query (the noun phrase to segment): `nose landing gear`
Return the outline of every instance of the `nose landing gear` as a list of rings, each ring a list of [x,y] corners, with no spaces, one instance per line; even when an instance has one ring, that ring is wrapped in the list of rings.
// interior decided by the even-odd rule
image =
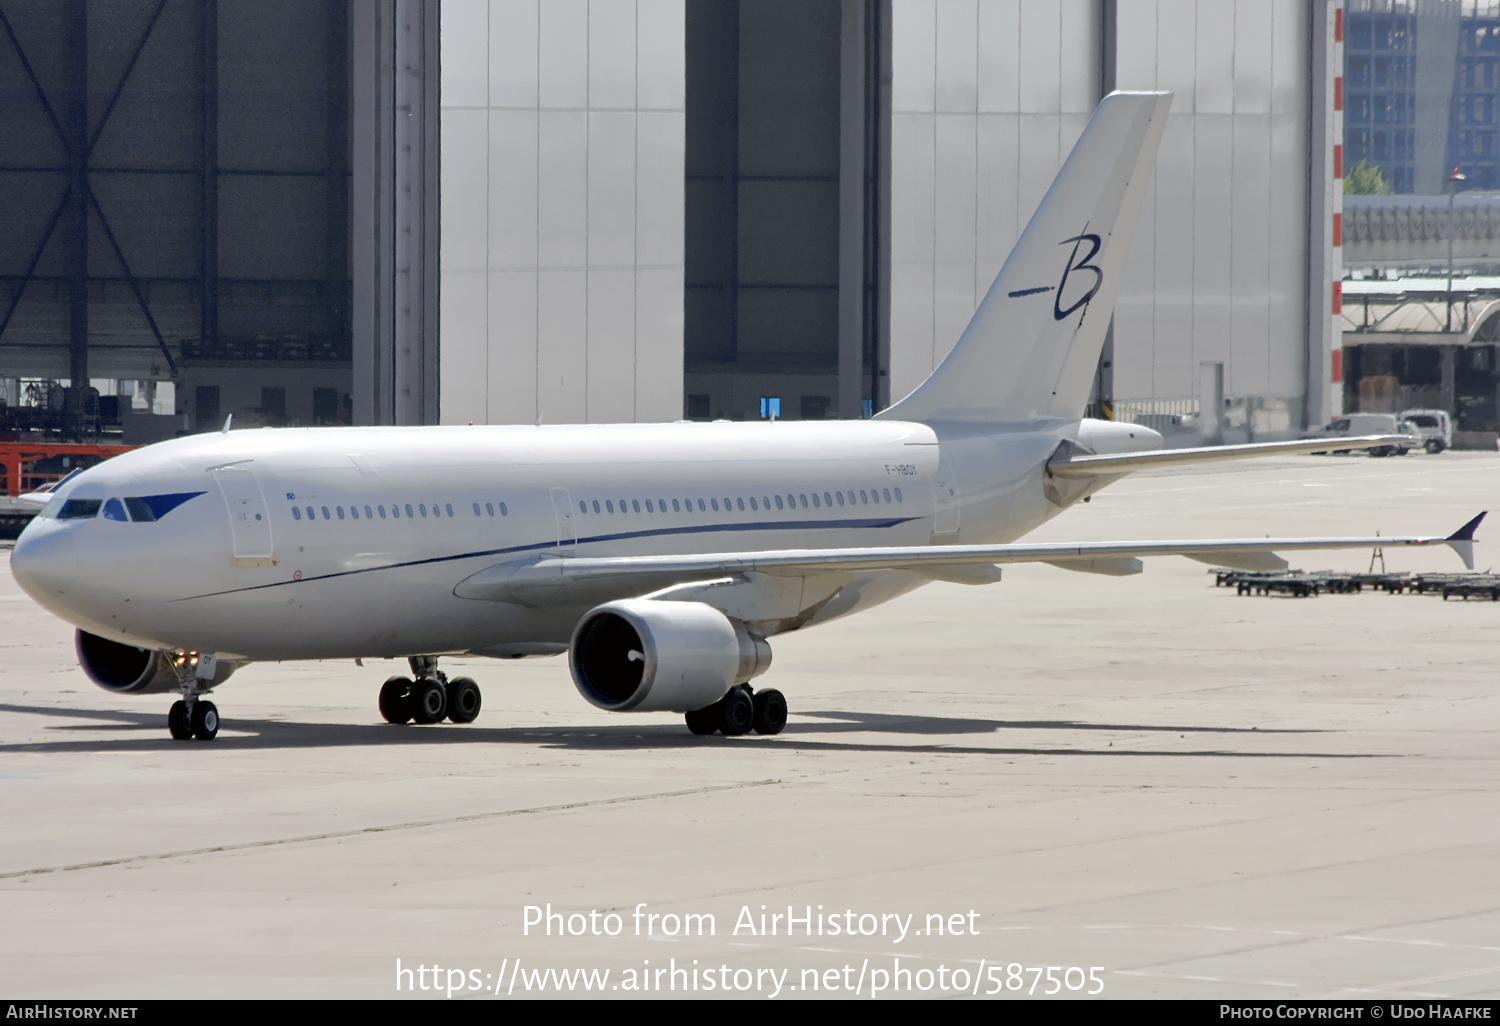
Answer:
[[[213,702],[199,696],[204,693],[186,686],[183,690],[183,698],[173,703],[169,710],[168,725],[170,736],[175,740],[197,739],[207,741],[215,738],[219,728],[219,715]]]
[[[476,682],[466,676],[450,680],[437,667],[437,656],[416,656],[409,659],[413,677],[393,676],[384,683],[379,692],[379,708],[384,720],[394,724],[404,724],[414,721],[419,724],[435,724],[446,718],[455,723],[470,723],[478,717],[482,703],[481,692]]]
[[[722,731],[727,736],[739,736],[754,730],[757,734],[772,735],[779,734],[786,724],[788,711],[785,698],[779,690],[769,689],[756,693],[748,683],[735,686],[717,702],[703,709],[687,712],[685,718],[687,726],[694,734],[707,735]]]

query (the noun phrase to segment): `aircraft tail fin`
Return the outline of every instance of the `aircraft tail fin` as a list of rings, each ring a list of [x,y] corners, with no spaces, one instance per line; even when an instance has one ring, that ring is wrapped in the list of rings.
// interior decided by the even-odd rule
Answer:
[[[953,350],[924,383],[879,416],[886,419],[993,421],[1082,416],[1172,99],[1172,94],[1115,92],[1103,99]]]

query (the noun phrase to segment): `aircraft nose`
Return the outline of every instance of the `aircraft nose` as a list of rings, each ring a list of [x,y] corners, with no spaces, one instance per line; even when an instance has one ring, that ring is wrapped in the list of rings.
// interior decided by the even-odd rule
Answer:
[[[10,565],[13,578],[26,593],[39,602],[48,605],[75,586],[78,557],[77,548],[67,530],[60,530],[57,522],[33,520],[22,533],[11,552]]]

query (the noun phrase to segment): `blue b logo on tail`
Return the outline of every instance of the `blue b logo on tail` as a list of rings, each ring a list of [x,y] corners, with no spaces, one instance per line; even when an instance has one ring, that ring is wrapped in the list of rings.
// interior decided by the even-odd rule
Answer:
[[[1054,305],[1054,319],[1060,321],[1090,302],[1102,286],[1103,276],[1102,270],[1089,262],[1098,252],[1101,247],[1101,240],[1099,234],[1085,233],[1065,240],[1061,244],[1073,243],[1074,247],[1057,289]],[[1076,271],[1091,271],[1095,276],[1091,286],[1082,297],[1065,309],[1061,305],[1070,274]],[[1086,241],[1091,246],[1080,258],[1079,250]]]

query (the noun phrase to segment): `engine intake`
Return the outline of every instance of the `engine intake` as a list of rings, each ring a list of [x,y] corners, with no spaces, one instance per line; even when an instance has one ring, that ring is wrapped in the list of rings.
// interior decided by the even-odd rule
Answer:
[[[579,693],[594,706],[610,711],[694,711],[713,704],[734,686],[764,673],[772,663],[770,646],[718,610],[702,603],[633,599],[603,604],[583,616],[574,632],[570,649],[570,671]]]
[[[90,680],[104,690],[116,693],[144,693],[177,690],[178,676],[165,654],[159,651],[137,648],[78,630],[75,634],[75,647],[79,663]]]
[[[75,649],[80,666],[91,681],[104,690],[115,693],[152,693],[178,690],[180,685],[179,666],[182,673],[192,673],[198,653],[190,653],[142,649],[78,630],[75,634]],[[204,683],[208,688],[223,683],[239,665],[220,659],[217,663],[213,679]]]

